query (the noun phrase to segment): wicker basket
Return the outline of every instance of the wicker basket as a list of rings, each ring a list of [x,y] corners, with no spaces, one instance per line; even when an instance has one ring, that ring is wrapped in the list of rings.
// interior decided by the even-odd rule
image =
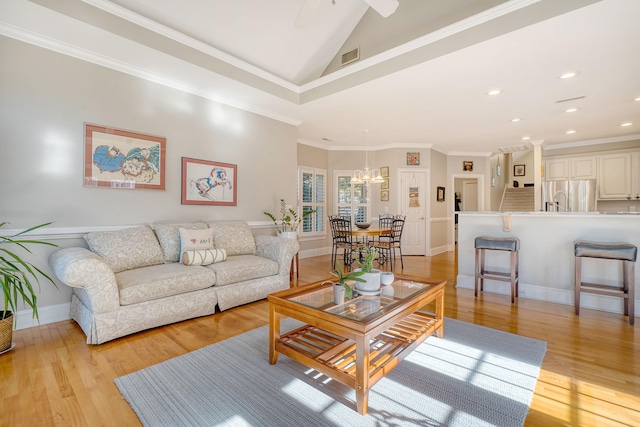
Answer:
[[[9,316],[4,319],[0,320],[0,353],[10,348],[12,344],[13,319],[13,315],[11,312]],[[0,312],[0,318],[4,313]]]

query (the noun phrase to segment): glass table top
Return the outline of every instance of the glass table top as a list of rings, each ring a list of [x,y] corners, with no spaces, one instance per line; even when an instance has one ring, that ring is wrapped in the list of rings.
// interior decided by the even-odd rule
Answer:
[[[407,280],[397,279],[393,284],[381,287],[381,290],[377,293],[372,293],[360,294],[354,289],[354,297],[350,300],[345,300],[345,303],[338,305],[334,304],[333,290],[333,286],[328,280],[324,286],[313,289],[308,292],[287,298],[290,301],[303,305],[347,318],[359,321],[364,320],[380,313],[424,289],[432,287],[434,285]]]

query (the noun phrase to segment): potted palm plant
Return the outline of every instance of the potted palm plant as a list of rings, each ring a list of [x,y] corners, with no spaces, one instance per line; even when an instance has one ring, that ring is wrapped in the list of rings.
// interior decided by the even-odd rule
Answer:
[[[348,281],[363,282],[365,281],[360,277],[363,273],[359,271],[344,273],[342,266],[338,262],[338,268],[331,270],[331,274],[337,278],[337,283],[334,283],[334,304],[341,304],[344,302],[345,296],[349,299],[353,298],[352,287],[347,283]]]
[[[308,216],[316,212],[316,210],[306,211],[299,215],[296,211],[286,204],[285,199],[280,199],[280,219],[278,220],[275,215],[267,211],[263,213],[272,220],[276,228],[278,235],[284,237],[295,238],[297,230],[301,222]]]
[[[4,299],[3,309],[0,313],[0,353],[7,351],[12,348],[12,333],[14,321],[14,315],[17,311],[19,298],[32,309],[33,318],[39,319],[37,304],[37,291],[34,286],[36,284],[40,285],[40,277],[45,279],[57,287],[54,281],[45,273],[37,267],[24,259],[16,249],[21,249],[31,254],[30,246],[36,244],[41,245],[58,246],[53,243],[37,240],[27,239],[22,236],[27,233],[50,224],[46,223],[29,228],[11,236],[0,236],[0,278]],[[0,228],[8,223],[0,223]]]

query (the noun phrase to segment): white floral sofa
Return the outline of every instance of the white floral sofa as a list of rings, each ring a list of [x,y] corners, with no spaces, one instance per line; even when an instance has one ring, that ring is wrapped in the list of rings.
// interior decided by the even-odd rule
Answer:
[[[289,288],[291,260],[299,248],[297,240],[270,236],[254,236],[246,222],[224,223],[200,223],[158,224],[153,227],[147,225],[114,231],[88,233],[85,238],[90,249],[75,247],[56,250],[49,259],[56,278],[72,288],[71,316],[85,332],[88,344],[98,344],[139,331],[214,313],[217,306],[223,310],[265,298],[269,293]],[[221,253],[226,252],[225,260],[207,265],[185,265],[180,259],[182,249],[180,235],[188,230],[201,230],[212,229],[214,246]]]

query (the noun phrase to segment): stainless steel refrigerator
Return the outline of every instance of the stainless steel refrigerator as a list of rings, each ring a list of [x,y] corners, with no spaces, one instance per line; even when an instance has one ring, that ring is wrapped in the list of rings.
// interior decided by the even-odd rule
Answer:
[[[591,179],[589,180],[581,180],[559,181],[542,182],[542,209],[546,211],[561,212],[595,212],[597,208],[596,188],[597,190],[596,180]]]

